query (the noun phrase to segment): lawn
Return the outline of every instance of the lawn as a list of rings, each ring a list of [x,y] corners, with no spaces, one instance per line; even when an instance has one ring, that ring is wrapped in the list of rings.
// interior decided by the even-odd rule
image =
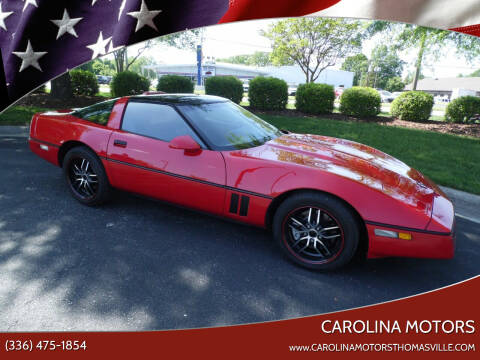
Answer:
[[[0,114],[0,125],[28,125],[34,113],[50,110],[49,109],[37,107],[14,106]]]
[[[409,129],[372,123],[351,122],[327,119],[278,116],[261,114],[261,117],[277,127],[299,133],[319,134],[348,139],[369,145],[385,152],[399,159],[420,171],[439,184],[480,195],[480,139],[476,139],[413,129]]]

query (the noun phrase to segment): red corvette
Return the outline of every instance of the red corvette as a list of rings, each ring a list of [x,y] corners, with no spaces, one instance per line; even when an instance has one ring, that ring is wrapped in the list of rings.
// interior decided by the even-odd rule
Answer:
[[[436,258],[451,258],[454,254],[454,207],[445,194],[433,183],[417,171],[385,153],[359,143],[330,137],[284,133],[242,108],[223,98],[192,95],[143,95],[115,99],[80,109],[35,114],[30,125],[30,149],[44,159],[63,168],[64,177],[73,196],[84,205],[98,205],[107,200],[113,188],[129,191],[257,226],[269,228],[285,254],[296,263],[312,269],[332,269],[347,264],[357,252],[365,251],[370,258],[392,256]]]

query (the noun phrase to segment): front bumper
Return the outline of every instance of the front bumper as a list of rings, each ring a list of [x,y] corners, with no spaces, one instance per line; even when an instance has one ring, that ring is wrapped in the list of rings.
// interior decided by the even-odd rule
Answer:
[[[455,229],[453,225],[451,233],[442,233],[423,230],[383,226],[375,224],[367,224],[367,228],[369,240],[368,258],[391,257],[406,257],[446,259],[453,258],[455,251]],[[409,240],[379,236],[375,235],[375,229],[411,234],[411,239]]]
[[[367,229],[369,240],[368,258],[389,257],[404,257],[427,258],[448,259],[453,257],[455,252],[455,213],[453,204],[443,192],[432,183],[435,194],[433,201],[433,206],[430,220],[424,229],[413,229],[407,227],[376,223],[367,221]],[[381,236],[375,233],[375,229],[401,233],[406,236],[396,238]]]

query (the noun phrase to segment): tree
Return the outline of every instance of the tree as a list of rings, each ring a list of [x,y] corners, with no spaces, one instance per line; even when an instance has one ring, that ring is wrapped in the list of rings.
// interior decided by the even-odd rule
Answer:
[[[137,53],[132,57],[128,57],[128,52],[126,47],[120,48],[113,53],[114,56],[115,66],[117,73],[129,70],[132,65],[143,53],[154,45],[163,44],[174,47],[194,50],[200,39],[203,35],[203,29],[196,29],[194,30],[190,30],[167,35],[151,40],[145,41],[141,47],[137,49]]]
[[[406,84],[402,81],[401,77],[395,77],[388,79],[388,80],[385,87],[385,90],[392,92],[396,92],[403,91],[404,89]]]
[[[270,58],[270,53],[266,52],[256,51],[250,56],[249,60],[248,65],[261,66],[267,66],[272,64]]]
[[[90,72],[93,72],[93,61],[88,61],[90,62],[85,63],[77,68],[77,69]]]
[[[358,54],[353,56],[347,57],[342,65],[341,70],[350,71],[355,73],[353,81],[353,86],[359,86],[362,75],[368,72],[369,62],[368,58],[363,54]]]
[[[270,58],[270,53],[266,52],[257,51],[252,54],[240,55],[231,56],[227,58],[217,59],[218,62],[224,62],[234,64],[239,64],[253,66],[267,66],[272,64]]]
[[[480,69],[478,70],[477,70],[468,75],[464,75],[460,74],[459,77],[480,77]]]
[[[69,99],[73,97],[73,93],[70,76],[68,72],[67,72],[62,75],[51,81],[51,89],[50,96],[54,98],[63,99]]]
[[[334,65],[341,59],[359,50],[361,45],[363,30],[360,22],[340,19],[316,17],[312,18],[304,17],[279,21],[269,26],[268,30],[261,33],[271,40],[273,49],[271,57],[273,65],[286,65],[297,64],[305,74],[307,84],[315,81],[323,70]]]
[[[131,65],[129,69],[131,71],[142,75],[149,79],[154,79],[158,76],[157,75],[154,71],[150,69],[144,70],[143,68],[144,66],[153,65],[155,64],[155,60],[153,58],[149,57],[142,56],[138,58]]]
[[[396,44],[397,49],[402,50],[416,48],[417,52],[415,63],[415,70],[413,78],[413,90],[416,90],[422,67],[424,61],[427,56],[438,58],[445,47],[450,44],[455,46],[458,54],[463,55],[470,60],[480,53],[480,44],[478,38],[471,37],[455,32],[430,28],[408,24],[393,23],[382,21],[375,21],[369,27],[369,33],[372,35],[382,31],[388,30],[395,34],[392,38]]]
[[[115,73],[115,66],[113,61],[109,59],[96,59],[91,62],[92,64],[92,72],[97,75],[106,75],[113,76]]]
[[[239,64],[246,65],[248,64],[249,56],[251,55],[237,55],[233,56],[226,58],[217,59],[218,62],[223,62],[233,64]]]
[[[407,84],[411,84],[413,81],[415,74],[415,72],[413,71],[409,71],[404,80],[405,83]],[[418,78],[420,80],[425,79],[425,77],[421,72]]]
[[[402,76],[404,63],[398,56],[397,52],[393,47],[389,47],[385,45],[377,45],[372,52],[370,63],[370,70],[371,74],[368,79],[368,85],[372,87],[385,88],[389,79]]]
[[[193,30],[189,30],[163,36],[158,38],[154,40],[157,44],[163,44],[174,47],[182,49],[187,49],[194,50],[199,42],[200,42],[204,35],[204,29],[195,29]]]

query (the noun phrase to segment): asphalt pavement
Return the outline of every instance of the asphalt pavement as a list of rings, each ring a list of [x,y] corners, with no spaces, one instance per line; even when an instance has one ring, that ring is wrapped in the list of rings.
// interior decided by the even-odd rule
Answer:
[[[137,330],[192,328],[247,323],[290,318],[323,313],[367,305],[421,293],[470,278],[480,273],[480,224],[475,222],[475,213],[469,213],[457,218],[457,250],[454,260],[441,260],[392,258],[355,262],[337,272],[321,273],[307,270],[290,263],[277,248],[266,231],[233,223],[118,192],[111,203],[97,208],[82,206],[70,196],[59,169],[37,157],[29,151],[25,138],[7,135],[0,138],[0,331]]]

